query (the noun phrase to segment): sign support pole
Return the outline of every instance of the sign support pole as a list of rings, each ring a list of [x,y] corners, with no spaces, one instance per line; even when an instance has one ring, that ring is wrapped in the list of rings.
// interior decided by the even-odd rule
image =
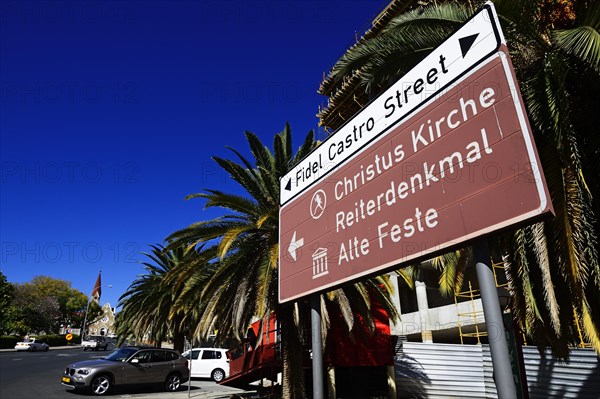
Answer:
[[[323,384],[323,366],[321,326],[320,295],[314,293],[311,297],[311,317],[312,353],[312,365],[313,387],[313,392],[312,399],[324,399]]]
[[[188,341],[186,336],[184,343],[184,352],[189,349],[189,369],[188,390],[188,398],[192,397],[191,396],[191,385],[192,379],[191,375],[192,371],[193,353],[193,336],[192,336],[190,341]]]
[[[515,384],[513,376],[501,310],[497,293],[497,290],[490,263],[490,257],[488,245],[485,240],[480,240],[473,245],[474,256],[476,263],[476,269],[481,295],[490,348],[493,367],[493,375],[499,399],[509,399],[517,397]]]

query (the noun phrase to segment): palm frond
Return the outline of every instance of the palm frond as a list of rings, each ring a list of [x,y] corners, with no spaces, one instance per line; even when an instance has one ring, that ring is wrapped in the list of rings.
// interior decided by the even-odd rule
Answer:
[[[528,227],[531,232],[533,250],[537,260],[537,265],[541,271],[543,284],[543,288],[545,300],[545,305],[549,308],[551,324],[558,338],[561,335],[560,308],[557,301],[551,274],[550,269],[550,263],[547,245],[546,235],[543,222],[540,222]]]
[[[600,72],[600,33],[595,29],[588,26],[584,26],[566,30],[557,30],[552,33],[552,37],[559,48],[569,54],[578,58],[583,62],[587,64],[597,72]]]
[[[401,269],[397,269],[396,272],[411,289],[414,289],[414,282],[416,278],[417,272],[416,266],[409,266]]]
[[[257,135],[246,130],[245,135],[249,145],[252,153],[256,161],[256,167],[259,168],[261,167],[267,170],[271,170],[272,160],[273,156],[269,150],[260,140]]]
[[[577,57],[579,60],[593,68],[596,73],[600,73],[600,5],[596,2],[590,5],[590,9],[586,11],[581,25],[571,29],[555,30],[551,32],[551,37],[558,48],[573,56]]]
[[[306,136],[303,143],[299,148],[295,155],[293,157],[290,167],[297,164],[301,160],[307,156],[316,146],[317,144],[315,140],[314,131],[310,130]]]
[[[432,26],[438,27],[445,22],[454,27],[460,25],[474,14],[474,11],[469,4],[444,3],[423,8],[419,8],[407,12],[391,20],[384,30],[386,32],[395,31],[401,29],[411,29],[416,26],[422,26],[427,29],[432,29]]]

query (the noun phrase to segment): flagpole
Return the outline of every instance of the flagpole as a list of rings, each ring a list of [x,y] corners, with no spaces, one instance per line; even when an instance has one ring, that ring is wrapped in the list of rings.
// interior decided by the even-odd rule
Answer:
[[[82,344],[85,335],[85,331],[87,320],[88,312],[91,301],[89,297],[87,296],[86,295],[87,303],[86,310],[84,318],[84,320],[80,337],[81,338],[81,342]]]

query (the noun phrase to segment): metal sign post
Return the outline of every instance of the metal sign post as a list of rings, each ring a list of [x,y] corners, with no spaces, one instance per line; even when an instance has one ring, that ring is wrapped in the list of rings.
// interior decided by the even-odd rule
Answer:
[[[477,273],[489,342],[493,367],[493,374],[499,399],[508,399],[517,398],[516,390],[505,333],[503,320],[494,277],[490,265],[490,258],[488,245],[486,241],[478,241],[473,247]]]
[[[192,341],[188,341],[186,337],[184,344],[184,352],[188,350],[189,350],[189,369],[188,390],[188,398],[192,397],[191,396],[191,386],[192,376],[191,378],[192,370],[193,350],[193,348]]]
[[[313,387],[313,399],[324,399],[323,384],[323,365],[322,346],[321,325],[320,294],[315,294],[311,296],[311,319],[312,351],[312,365]]]

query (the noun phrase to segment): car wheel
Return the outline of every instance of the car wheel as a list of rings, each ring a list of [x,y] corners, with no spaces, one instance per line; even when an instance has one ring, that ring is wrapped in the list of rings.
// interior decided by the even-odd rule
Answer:
[[[49,349],[49,347],[45,347],[44,351],[47,352]]]
[[[180,388],[181,384],[181,378],[179,374],[173,373],[168,376],[166,381],[165,386],[166,391],[170,392],[174,392],[176,391]]]
[[[225,372],[221,369],[214,369],[211,374],[211,378],[216,382],[221,382],[225,377]]]
[[[31,351],[34,352],[36,351],[36,347],[34,346],[33,345]]]
[[[98,396],[107,394],[111,387],[111,379],[106,375],[101,375],[94,378],[91,384],[91,389],[93,394]]]

